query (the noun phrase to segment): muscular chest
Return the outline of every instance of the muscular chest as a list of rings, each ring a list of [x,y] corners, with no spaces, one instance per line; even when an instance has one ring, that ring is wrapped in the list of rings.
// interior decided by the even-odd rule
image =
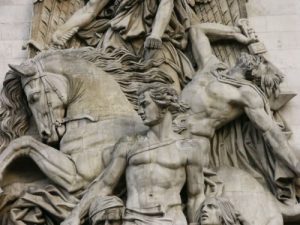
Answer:
[[[222,113],[226,114],[231,112],[235,106],[234,102],[235,103],[240,102],[240,94],[237,88],[228,84],[221,83],[213,77],[204,77],[200,79],[195,80],[188,86],[186,88],[182,93],[182,100],[190,105],[193,112],[200,113],[207,116],[212,116],[217,113],[217,114]]]
[[[142,149],[140,149],[129,155],[129,165],[132,166],[148,165],[153,164],[166,168],[172,169],[176,169],[182,166],[186,163],[186,159],[184,154],[183,153],[180,149],[180,143],[173,143],[173,144],[166,146],[147,146]]]

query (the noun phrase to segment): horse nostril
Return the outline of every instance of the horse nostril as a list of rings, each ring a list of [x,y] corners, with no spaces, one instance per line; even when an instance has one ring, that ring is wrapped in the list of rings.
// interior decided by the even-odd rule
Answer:
[[[42,130],[44,131],[41,131],[41,137],[44,138],[49,137],[50,136],[50,132],[46,130]]]

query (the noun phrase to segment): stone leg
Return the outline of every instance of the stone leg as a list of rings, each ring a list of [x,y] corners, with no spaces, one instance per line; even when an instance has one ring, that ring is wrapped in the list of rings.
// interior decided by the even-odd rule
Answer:
[[[33,138],[28,138],[31,140],[25,140],[24,142],[25,137],[22,137],[11,142],[7,147],[0,155],[0,174],[2,178],[6,168],[17,158],[24,156],[31,158],[44,173],[48,177],[54,182],[63,187],[70,192],[74,191],[81,188],[85,183],[81,177],[77,173],[75,165],[69,156],[55,149],[37,141],[33,141],[32,142]]]

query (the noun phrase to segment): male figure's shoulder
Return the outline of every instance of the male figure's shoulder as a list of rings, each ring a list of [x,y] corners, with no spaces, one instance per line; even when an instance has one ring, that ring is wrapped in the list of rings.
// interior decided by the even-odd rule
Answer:
[[[137,133],[129,136],[123,136],[123,137],[119,139],[118,143],[123,144],[129,144],[133,145],[132,144],[145,141],[145,140],[147,136],[147,132],[139,132],[141,133]]]
[[[185,151],[191,151],[195,149],[199,148],[199,142],[197,140],[193,139],[189,139],[183,138],[185,139],[179,139],[177,142],[177,144],[181,147],[179,148]]]
[[[201,147],[201,143],[194,139],[182,139],[177,141],[177,146],[180,150],[187,158],[188,160],[191,159],[197,159],[198,155],[201,155],[199,154]]]
[[[177,145],[179,146],[180,150],[186,157],[188,163],[191,164],[201,164],[201,162],[204,161],[200,158],[205,157],[206,153],[202,151],[208,147],[209,147],[209,144],[207,140],[195,139],[183,139],[179,141]]]
[[[142,133],[140,133],[129,136],[125,136],[119,139],[119,140],[115,146],[115,150],[116,154],[118,154],[127,155],[128,153],[137,149],[141,147],[140,146],[144,145],[146,137],[146,133],[144,132]]]

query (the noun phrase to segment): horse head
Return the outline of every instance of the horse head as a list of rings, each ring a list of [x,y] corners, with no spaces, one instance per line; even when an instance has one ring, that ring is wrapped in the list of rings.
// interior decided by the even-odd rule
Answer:
[[[65,127],[62,122],[66,112],[68,81],[65,77],[59,74],[50,73],[43,71],[42,66],[40,63],[30,59],[19,65],[9,65],[9,67],[19,75],[21,80],[23,90],[24,90],[29,108],[33,116],[37,126],[39,134],[43,141],[47,143],[57,143],[64,134],[65,132]]]

